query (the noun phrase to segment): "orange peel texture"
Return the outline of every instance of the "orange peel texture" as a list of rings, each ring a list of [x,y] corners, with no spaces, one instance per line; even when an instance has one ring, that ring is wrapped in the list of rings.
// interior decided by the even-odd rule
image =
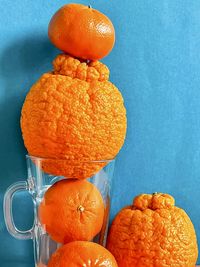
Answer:
[[[45,192],[44,197],[38,209],[39,218],[42,225],[53,240],[59,243],[66,243],[78,240],[84,240],[91,241],[101,230],[103,225],[104,215],[104,203],[100,192],[93,184],[85,180],[67,179],[63,179],[52,186]]]
[[[53,62],[54,70],[53,74],[59,74],[68,76],[72,78],[77,78],[88,82],[95,81],[106,81],[109,79],[109,75],[110,73],[108,67],[104,64],[99,61],[93,61],[89,62],[81,61],[68,55],[64,54],[61,54],[57,56]]]
[[[116,258],[119,267],[170,267],[174,266],[179,267],[195,267],[198,255],[198,249],[195,231],[192,223],[185,211],[175,206],[173,197],[169,195],[158,193],[159,194],[148,195],[144,194],[137,197],[135,199],[132,206],[126,207],[120,211],[112,223],[108,238],[107,247]]]
[[[66,55],[60,55],[53,61],[54,69],[51,73],[45,73],[32,87],[26,98],[22,109],[21,126],[24,142],[27,149],[30,155],[50,159],[42,161],[42,168],[48,173],[65,176],[69,178],[86,178],[91,176],[100,170],[107,162],[90,162],[100,160],[111,159],[115,157],[123,145],[126,133],[126,112],[123,101],[123,98],[118,88],[108,81],[109,71],[107,67],[99,62],[94,62],[87,64]],[[85,73],[79,70],[85,68]]]
[[[94,60],[98,60],[104,57],[110,53],[114,45],[115,41],[115,30],[113,25],[109,18],[105,15],[97,10],[93,9],[91,6],[87,6],[80,4],[71,3],[63,6],[54,14],[49,24],[48,31],[48,35],[51,42],[59,49],[64,52],[74,56],[78,58]]]
[[[79,266],[88,267],[118,267],[115,259],[111,253],[106,249],[98,244],[93,242],[81,241],[74,241],[62,246],[53,253],[48,263],[48,267],[81,267]]]

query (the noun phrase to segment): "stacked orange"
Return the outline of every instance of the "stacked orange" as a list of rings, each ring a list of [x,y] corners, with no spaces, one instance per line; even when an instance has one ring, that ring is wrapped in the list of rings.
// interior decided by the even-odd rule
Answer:
[[[107,66],[96,60],[108,54],[114,44],[115,37],[114,28],[110,20],[104,15],[98,11],[86,6],[78,4],[69,4],[61,8],[53,17],[49,25],[49,37],[55,45],[66,53],[57,56],[53,62],[54,69],[50,72],[43,74],[41,78],[34,84],[27,96],[22,109],[21,125],[24,142],[30,155],[47,159],[41,163],[44,171],[55,175],[62,175],[69,178],[86,178],[90,177],[104,166],[108,160],[112,159],[116,156],[123,145],[126,133],[126,112],[123,101],[123,97],[117,87],[109,81],[109,70]]]
[[[41,167],[44,171],[56,175],[61,175],[72,179],[65,179],[56,183],[47,190],[39,207],[39,215],[40,221],[51,238],[62,245],[52,256],[49,261],[48,267],[76,267],[80,266],[129,267],[194,267],[198,256],[198,251],[195,231],[192,223],[186,213],[181,209],[175,206],[173,197],[169,195],[158,193],[150,195],[144,194],[135,198],[133,205],[126,207],[119,212],[112,224],[108,239],[108,250],[97,244],[90,242],[102,229],[106,211],[101,194],[96,187],[85,179],[95,174],[111,159],[115,157],[123,145],[126,132],[126,112],[121,93],[109,80],[109,68],[99,61],[111,51],[115,41],[115,35],[114,28],[111,22],[106,16],[90,7],[78,4],[69,4],[61,8],[53,17],[49,25],[49,37],[53,44],[64,52],[56,57],[53,62],[53,71],[46,73],[34,84],[26,98],[22,111],[21,125],[24,141],[28,151],[33,156],[45,158]]]
[[[41,203],[39,209],[39,215],[41,223],[45,226],[46,231],[48,232],[52,239],[59,243],[67,243],[72,241],[81,240],[89,241],[100,232],[103,224],[104,214],[104,203],[101,194],[93,184],[85,180],[63,179],[52,186],[47,190]]]
[[[96,173],[118,154],[124,142],[126,131],[126,112],[121,94],[115,85],[109,81],[109,68],[98,60],[104,57],[112,50],[115,40],[115,32],[111,21],[105,15],[90,7],[79,4],[68,4],[58,10],[52,18],[49,25],[49,37],[53,44],[63,52],[54,59],[52,71],[44,74],[32,87],[26,98],[22,110],[21,125],[24,142],[29,153],[33,156],[43,158],[41,167],[45,172],[55,175],[63,176],[67,178],[56,183],[47,190],[39,207],[39,216],[41,224],[52,239],[59,243],[64,244],[51,258],[48,265],[50,267],[100,266],[117,267],[117,263],[111,253],[101,246],[90,242],[102,229],[105,217],[105,208],[101,194],[96,187],[85,179]]]

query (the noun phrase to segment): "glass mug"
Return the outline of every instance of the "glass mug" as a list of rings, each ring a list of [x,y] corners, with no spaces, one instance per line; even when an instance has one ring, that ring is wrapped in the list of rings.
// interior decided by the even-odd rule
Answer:
[[[45,230],[45,226],[40,222],[38,214],[38,208],[47,189],[56,182],[67,178],[63,176],[59,176],[47,173],[42,170],[45,162],[49,162],[49,159],[39,158],[26,155],[28,175],[27,181],[20,181],[13,184],[6,191],[4,198],[4,216],[7,229],[10,234],[16,238],[21,239],[33,239],[35,266],[37,267],[46,266],[53,252],[61,245],[52,240],[48,233]],[[102,228],[98,235],[94,237],[92,241],[105,246],[108,228],[110,205],[110,198],[111,184],[114,168],[114,160],[103,160],[99,161],[77,162],[70,161],[67,166],[73,165],[79,168],[87,166],[93,169],[99,164],[103,167],[95,174],[87,180],[97,187],[101,194],[105,205],[105,210],[103,224]],[[28,190],[32,197],[34,205],[34,220],[33,227],[26,231],[20,231],[15,225],[12,212],[12,200],[15,193],[23,190]],[[58,160],[61,164],[65,163],[64,160]],[[51,163],[53,163],[54,159],[51,159]],[[56,165],[58,162],[56,159]]]

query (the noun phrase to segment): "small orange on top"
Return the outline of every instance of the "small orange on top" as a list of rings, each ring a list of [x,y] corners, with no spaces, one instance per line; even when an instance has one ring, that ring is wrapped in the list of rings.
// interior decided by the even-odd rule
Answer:
[[[79,58],[93,60],[97,60],[102,58],[109,54],[112,49],[114,45],[115,39],[115,32],[114,27],[112,23],[109,18],[97,10],[93,9],[91,6],[87,6],[80,4],[76,4],[74,3],[65,5],[58,10],[54,15],[51,20],[49,24],[48,34],[51,41],[57,48],[69,54]]]

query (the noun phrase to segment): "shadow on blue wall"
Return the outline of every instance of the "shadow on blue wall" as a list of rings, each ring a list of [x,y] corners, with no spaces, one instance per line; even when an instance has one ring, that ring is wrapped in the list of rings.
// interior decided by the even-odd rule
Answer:
[[[3,79],[4,87],[1,91],[0,104],[0,143],[1,151],[0,155],[1,165],[0,203],[0,233],[0,240],[4,240],[0,244],[0,257],[1,261],[10,262],[19,260],[20,262],[25,261],[29,262],[32,258],[32,241],[20,241],[13,238],[7,233],[3,219],[3,213],[2,206],[4,193],[7,187],[12,183],[22,179],[26,179],[26,166],[25,157],[26,151],[23,144],[20,127],[20,115],[22,104],[27,93],[34,82],[39,78],[37,73],[41,74],[51,69],[50,57],[53,59],[56,53],[56,49],[52,46],[47,38],[36,35],[17,40],[13,43],[9,44],[2,54],[3,55],[0,59],[1,75]],[[27,229],[31,227],[33,220],[33,214],[29,212],[33,210],[31,198],[27,196],[29,194],[21,193],[14,198],[14,216],[17,226],[21,229]],[[4,253],[5,249],[8,253]]]
[[[53,58],[56,53],[56,51],[47,38],[41,37],[36,35],[26,39],[18,40],[8,46],[6,50],[1,54],[4,55],[0,59],[1,73],[4,84],[3,96],[1,98],[4,102],[0,102],[0,121],[1,129],[0,133],[1,147],[1,162],[3,169],[1,171],[1,175],[5,180],[5,186],[6,186],[16,179],[18,175],[25,175],[25,160],[24,156],[26,153],[21,135],[20,124],[20,114],[22,105],[26,95],[33,83],[39,78],[38,73],[46,72],[51,69],[50,58]],[[15,177],[13,177],[13,173],[15,173]]]

